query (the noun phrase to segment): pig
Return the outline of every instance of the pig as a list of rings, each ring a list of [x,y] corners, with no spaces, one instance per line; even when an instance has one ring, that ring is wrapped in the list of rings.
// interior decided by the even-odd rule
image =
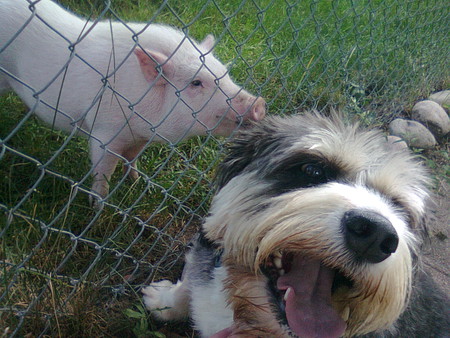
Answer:
[[[248,122],[262,120],[266,111],[266,104],[263,98],[254,96],[233,82],[226,67],[211,53],[216,41],[212,35],[208,35],[202,42],[198,43],[181,31],[167,25],[152,23],[126,23],[109,20],[88,21],[71,13],[50,0],[0,0],[0,55],[0,93],[12,89],[40,119],[54,128],[75,134],[81,134],[89,138],[89,154],[92,165],[92,192],[103,198],[108,195],[110,178],[119,160],[125,161],[124,167],[133,179],[137,178],[136,163],[145,146],[152,142],[168,142],[175,144],[191,136],[211,133],[220,136],[227,136],[237,127]]]

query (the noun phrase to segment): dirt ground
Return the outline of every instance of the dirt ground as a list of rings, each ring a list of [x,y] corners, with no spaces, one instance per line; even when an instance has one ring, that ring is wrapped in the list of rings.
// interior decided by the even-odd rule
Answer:
[[[450,233],[449,229],[450,211],[450,186],[444,181],[440,183],[439,194],[435,196],[434,200],[435,204],[435,210],[431,218],[430,227],[431,243],[430,248],[426,250],[424,262],[426,271],[428,271],[442,288],[446,291],[447,295],[450,295],[450,256],[449,239]]]

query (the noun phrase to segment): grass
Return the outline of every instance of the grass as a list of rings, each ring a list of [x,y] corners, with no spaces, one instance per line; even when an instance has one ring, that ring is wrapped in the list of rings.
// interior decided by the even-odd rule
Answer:
[[[19,335],[80,336],[160,336],[174,332],[189,336],[194,334],[188,327],[166,326],[151,321],[141,304],[137,288],[153,279],[178,277],[185,246],[207,212],[212,191],[211,185],[214,169],[222,154],[223,139],[196,137],[179,146],[151,145],[140,158],[141,178],[132,184],[118,169],[113,178],[110,205],[100,212],[91,209],[88,202],[89,164],[86,139],[70,138],[44,125],[28,114],[28,110],[14,94],[9,93],[0,97],[0,139],[6,140],[0,156],[0,254],[1,260],[0,295],[1,299],[0,328],[9,334],[17,328]],[[142,21],[154,20],[186,29],[199,41],[212,32],[217,38],[216,56],[231,67],[232,76],[247,89],[266,97],[270,114],[287,114],[311,108],[325,110],[336,106],[365,125],[382,126],[396,116],[405,115],[414,101],[449,85],[447,52],[449,29],[445,21],[448,8],[446,1],[395,0],[357,1],[273,1],[266,0],[170,1],[163,5],[155,1],[114,0],[114,14],[106,13],[110,18],[116,15],[125,20]],[[63,4],[78,13],[95,17],[102,13],[102,1],[63,0]],[[436,167],[437,178],[448,173],[448,154],[444,148],[427,155],[429,165]]]

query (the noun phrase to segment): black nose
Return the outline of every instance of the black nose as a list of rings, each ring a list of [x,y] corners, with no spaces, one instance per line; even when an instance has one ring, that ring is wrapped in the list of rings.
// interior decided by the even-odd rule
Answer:
[[[383,216],[375,212],[367,210],[355,210],[346,211],[343,217],[342,222],[342,226],[347,246],[356,255],[357,259],[363,260],[372,263],[379,263],[387,258],[396,251],[398,244],[398,236],[390,221]]]

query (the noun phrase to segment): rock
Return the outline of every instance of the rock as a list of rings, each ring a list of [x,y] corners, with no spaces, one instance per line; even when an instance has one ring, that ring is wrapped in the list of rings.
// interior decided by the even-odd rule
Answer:
[[[444,90],[432,94],[430,95],[429,100],[431,100],[441,105],[442,106],[450,106],[450,90]]]
[[[392,135],[397,136],[401,138],[410,146],[423,149],[430,149],[436,145],[436,140],[432,133],[423,125],[416,121],[407,120],[403,119],[395,119],[390,123],[389,128],[389,133]]]
[[[388,135],[390,136],[387,136],[387,141],[391,149],[397,151],[402,151],[409,148],[406,142],[401,138],[397,136],[392,135]]]
[[[437,103],[433,101],[429,100],[425,100],[416,103],[412,109],[411,116],[413,119],[420,122],[424,125],[433,133],[435,137],[440,138],[446,135],[450,130],[450,119],[448,115],[444,109]]]

